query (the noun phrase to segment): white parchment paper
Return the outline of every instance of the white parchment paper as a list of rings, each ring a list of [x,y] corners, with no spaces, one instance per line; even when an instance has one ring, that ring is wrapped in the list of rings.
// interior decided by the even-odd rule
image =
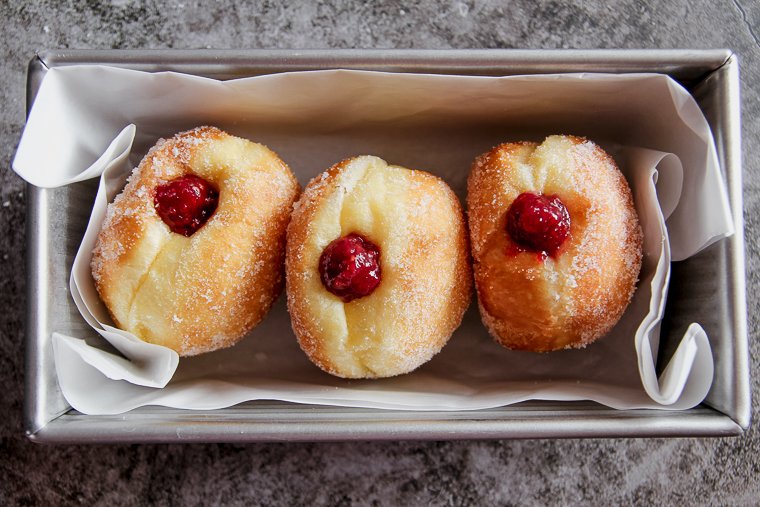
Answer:
[[[709,391],[714,367],[708,339],[698,323],[691,326],[659,377],[656,372],[659,331],[672,260],[685,259],[734,230],[708,124],[690,94],[667,76],[578,74],[504,77],[499,78],[382,73],[338,70],[281,74],[223,82],[173,73],[148,73],[98,66],[52,68],[43,80],[14,162],[14,170],[36,186],[52,187],[103,175],[88,229],[72,269],[72,295],[85,320],[122,354],[110,353],[87,344],[83,339],[54,333],[52,340],[59,382],[66,399],[81,413],[111,414],[150,404],[192,409],[220,408],[256,398],[331,405],[424,410],[479,409],[534,399],[570,400],[591,399],[615,408],[689,408],[699,403]],[[443,177],[462,198],[472,158],[504,140],[540,139],[554,133],[586,135],[612,152],[631,185],[645,236],[645,259],[634,301],[611,334],[585,349],[539,354],[504,350],[489,338],[473,304],[452,340],[436,358],[413,373],[392,379],[363,381],[335,379],[312,366],[298,347],[282,300],[262,323],[234,348],[180,360],[171,350],[144,343],[112,326],[95,292],[89,270],[89,256],[107,204],[121,188],[125,177],[157,139],[206,123],[270,146],[289,164],[303,184],[340,159],[359,154],[376,154],[395,164],[427,170]]]

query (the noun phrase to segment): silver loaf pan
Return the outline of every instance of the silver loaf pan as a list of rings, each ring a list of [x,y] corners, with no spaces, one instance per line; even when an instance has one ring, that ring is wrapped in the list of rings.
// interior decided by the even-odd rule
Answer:
[[[739,63],[730,50],[602,50],[598,51],[490,50],[226,50],[80,51],[42,51],[29,63],[27,101],[29,108],[48,68],[72,65],[102,64],[146,71],[173,71],[221,79],[228,79],[290,71],[341,68],[384,71],[472,75],[503,75],[581,72],[651,72],[668,74],[691,91],[711,125],[728,190],[737,234],[674,266],[665,318],[663,322],[660,357],[669,357],[673,344],[688,323],[699,320],[710,337],[715,359],[715,380],[704,404],[686,411],[616,410],[591,402],[526,402],[507,407],[467,412],[408,412],[304,405],[269,401],[251,402],[216,411],[191,411],[149,406],[114,416],[87,416],[72,409],[63,398],[57,383],[50,339],[53,330],[72,335],[91,333],[69,296],[68,283],[71,263],[85,229],[97,186],[94,180],[56,189],[27,188],[27,287],[28,295],[26,361],[25,430],[31,441],[53,443],[163,442],[215,442],[448,439],[680,436],[716,436],[739,435],[748,427],[751,412],[746,319],[740,125]]]

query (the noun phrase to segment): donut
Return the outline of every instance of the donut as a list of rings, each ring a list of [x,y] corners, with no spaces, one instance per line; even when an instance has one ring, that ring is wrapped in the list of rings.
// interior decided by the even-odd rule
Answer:
[[[642,234],[628,184],[612,158],[596,144],[580,136],[548,136],[542,143],[520,142],[502,144],[475,159],[468,178],[467,204],[476,291],[482,320],[495,340],[509,349],[544,352],[568,348],[581,348],[607,334],[622,316],[634,293],[642,260]]]
[[[109,206],[92,255],[91,268],[95,285],[116,326],[147,342],[169,347],[183,356],[190,356],[231,346],[261,321],[282,289],[286,230],[292,206],[299,194],[300,187],[287,165],[273,152],[264,146],[228,134],[216,128],[204,126],[158,141],[132,173],[124,189]]]
[[[463,211],[457,197],[443,180],[426,172],[391,165],[374,156],[361,156],[342,161],[312,180],[296,204],[288,229],[286,263],[287,302],[294,332],[303,351],[322,370],[342,378],[382,378],[410,372],[432,358],[446,343],[460,323],[471,296],[471,276],[468,241]]]

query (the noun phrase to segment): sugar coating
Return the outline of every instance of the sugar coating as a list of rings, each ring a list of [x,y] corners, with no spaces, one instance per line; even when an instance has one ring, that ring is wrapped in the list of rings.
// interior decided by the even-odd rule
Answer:
[[[295,332],[303,349],[316,364],[331,374],[351,378],[387,377],[411,371],[428,360],[442,348],[458,325],[469,302],[471,283],[466,232],[462,210],[452,191],[442,180],[427,173],[390,165],[376,157],[364,156],[343,161],[312,180],[296,206],[289,229],[286,261],[288,304]],[[380,247],[381,282],[371,295],[345,303],[322,286],[318,271],[319,256],[330,242],[352,232],[360,233]]]
[[[484,322],[497,340],[508,348],[541,351],[584,346],[608,332],[621,317],[634,292],[642,258],[642,235],[628,185],[612,159],[593,142],[573,136],[550,136],[541,144],[523,142],[500,145],[475,160],[468,182],[468,211],[478,300]],[[541,260],[532,252],[517,253],[505,229],[507,208],[523,192],[557,195],[568,209],[571,220],[570,235],[557,256]]]
[[[261,320],[281,290],[285,234],[291,208],[299,192],[298,184],[287,166],[266,147],[232,136],[212,127],[200,127],[158,142],[133,172],[125,188],[108,207],[105,219],[94,250],[91,265],[96,286],[117,325],[146,341],[167,346],[186,356],[230,346]],[[187,174],[193,174],[205,179],[219,190],[219,201],[216,211],[204,225],[189,238],[172,232],[155,211],[153,200],[155,187]]]

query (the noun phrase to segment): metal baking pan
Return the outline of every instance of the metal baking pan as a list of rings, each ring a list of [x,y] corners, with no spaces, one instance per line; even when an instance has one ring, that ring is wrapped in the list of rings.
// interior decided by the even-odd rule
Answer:
[[[147,71],[173,71],[225,79],[289,71],[341,68],[388,71],[473,75],[505,75],[570,72],[653,72],[671,75],[691,91],[712,127],[738,233],[687,260],[674,264],[660,347],[667,351],[688,322],[700,321],[710,337],[715,360],[715,378],[710,392],[702,405],[686,411],[616,410],[591,402],[526,402],[501,408],[462,412],[412,412],[316,406],[267,401],[251,402],[216,411],[192,411],[149,406],[116,416],[86,416],[68,406],[58,387],[50,340],[53,329],[73,336],[88,329],[67,291],[70,267],[86,225],[97,182],[83,182],[54,190],[27,186],[27,268],[28,298],[26,367],[25,430],[31,441],[53,443],[155,442],[222,442],[580,437],[702,436],[740,435],[748,426],[751,412],[746,319],[740,125],[739,66],[737,58],[730,50],[613,50],[591,51],[495,50],[430,51],[408,50],[364,50],[78,51],[66,50],[39,52],[30,63],[28,75],[28,107],[32,104],[40,83],[48,68],[69,65],[103,64]]]

